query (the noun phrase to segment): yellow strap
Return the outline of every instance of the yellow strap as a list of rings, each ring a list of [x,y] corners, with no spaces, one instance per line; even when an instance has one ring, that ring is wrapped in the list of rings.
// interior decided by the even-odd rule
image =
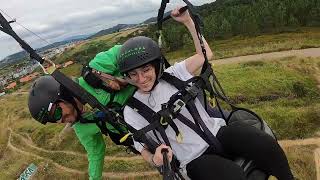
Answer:
[[[215,98],[213,98],[209,97],[209,102],[212,107],[216,107],[216,102]]]
[[[183,141],[183,136],[181,132],[179,132],[179,133],[176,137],[177,142],[181,144]]]
[[[50,74],[52,74],[56,69],[56,67],[55,66],[51,66],[47,68],[46,71]]]
[[[160,124],[164,126],[168,125],[168,122],[163,119],[165,118],[161,117],[160,120]]]
[[[128,133],[120,139],[120,143],[122,143],[127,140],[127,139],[131,134],[132,136],[132,133]]]

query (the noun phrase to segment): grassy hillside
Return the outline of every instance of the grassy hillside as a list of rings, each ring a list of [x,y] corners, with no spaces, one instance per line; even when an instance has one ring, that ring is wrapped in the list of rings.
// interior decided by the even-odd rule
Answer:
[[[214,52],[214,59],[217,59],[231,57],[270,52],[289,50],[311,48],[320,47],[320,28],[301,28],[291,32],[280,33],[272,34],[273,33],[249,37],[247,36],[237,36],[224,40],[209,40],[208,42],[210,46]],[[167,53],[168,59],[177,59],[190,56],[195,52],[193,46],[188,45],[182,49]]]
[[[214,52],[214,59],[218,59],[222,58],[261,53],[279,51],[297,49],[303,49],[307,48],[320,47],[320,28],[313,27],[315,28],[300,28],[296,29],[291,32],[279,33],[272,34],[272,33],[248,37],[249,36],[237,36],[224,40],[207,40]],[[54,61],[58,63],[72,60],[84,65],[91,60],[98,52],[104,51],[111,47],[116,43],[120,43],[131,37],[139,34],[144,35],[140,28],[131,30],[107,35],[106,36],[98,37],[90,41],[77,46],[56,57]],[[193,45],[186,44],[181,49],[173,51],[165,52],[167,59],[174,61],[190,56],[195,52]]]
[[[289,57],[266,63],[262,61],[245,63],[234,65],[226,65],[218,66],[214,68],[217,72],[217,75],[230,98],[236,103],[255,110],[269,123],[276,133],[279,139],[303,138],[313,136],[315,132],[320,130],[320,101],[320,94],[316,84],[319,84],[315,78],[319,76],[320,58],[303,58]]]
[[[75,47],[65,51],[63,54],[58,55],[52,59],[56,63],[60,63],[65,62],[71,60],[76,62],[80,64],[87,64],[98,52],[105,51],[112,47],[114,45],[118,43],[123,41],[122,39],[125,37],[134,35],[138,32],[139,32],[144,29],[143,28],[141,29],[137,28],[139,29],[131,29],[126,31],[113,33],[114,34],[110,34],[103,36],[94,38],[80,44]]]

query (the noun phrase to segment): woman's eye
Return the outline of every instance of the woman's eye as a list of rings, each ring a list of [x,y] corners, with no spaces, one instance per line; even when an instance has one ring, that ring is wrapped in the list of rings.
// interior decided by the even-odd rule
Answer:
[[[136,73],[128,73],[129,76],[132,77],[136,76]]]
[[[146,68],[142,71],[147,72],[151,69],[150,68]]]

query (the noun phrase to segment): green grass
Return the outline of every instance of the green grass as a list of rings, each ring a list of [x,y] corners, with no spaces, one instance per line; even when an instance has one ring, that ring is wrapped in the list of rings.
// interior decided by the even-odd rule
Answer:
[[[305,138],[314,136],[316,132],[320,131],[320,112],[319,110],[320,106],[320,102],[307,103],[311,99],[297,100],[289,100],[281,98],[281,99],[270,102],[264,102],[253,104],[241,104],[241,106],[246,107],[253,110],[259,114],[269,125],[275,133],[278,139],[290,139]]]
[[[257,101],[266,100],[274,98],[284,97],[291,98],[307,96],[311,98],[316,97],[319,95],[316,85],[316,80],[312,77],[306,76],[295,69],[288,67],[292,63],[297,63],[294,65],[304,68],[298,64],[302,64],[298,58],[289,58],[291,59],[286,59],[288,64],[281,64],[280,62],[268,63],[260,62],[258,66],[256,62],[233,65],[215,67],[218,77],[225,88],[229,95],[237,101]]]
[[[315,132],[320,131],[320,94],[317,88],[317,82],[314,75],[318,71],[314,67],[320,60],[320,58],[311,59],[309,58],[300,58],[290,57],[267,63],[261,62],[254,62],[239,64],[215,66],[215,70],[219,80],[232,101],[241,106],[252,109],[257,112],[265,119],[275,132],[279,139],[288,139],[303,138],[313,136]]]
[[[61,68],[61,72],[69,76],[70,77],[79,77],[81,72],[82,66],[81,64],[73,64],[69,66],[62,69]]]
[[[310,137],[314,136],[316,132],[320,130],[320,97],[316,77],[319,76],[320,58],[303,58],[290,57],[266,62],[251,62],[239,64],[213,66],[218,78],[231,99],[242,106],[247,107],[255,111],[265,119],[275,132],[279,139],[292,139]],[[55,167],[52,163],[16,153],[6,147],[8,140],[8,131],[2,130],[10,127],[16,132],[26,137],[30,137],[37,147],[49,150],[61,150],[85,153],[84,149],[79,142],[73,131],[65,133],[62,140],[58,135],[64,127],[56,124],[44,126],[32,120],[27,108],[27,95],[8,95],[0,98],[0,168],[6,171],[0,170],[0,177],[6,179],[14,179],[32,162],[38,165],[39,170],[34,179],[82,179],[86,179],[88,175],[76,175],[65,172]],[[263,52],[283,50],[283,46],[288,49],[312,47],[319,47],[319,29],[302,29],[300,33],[287,33],[272,35],[264,35],[252,38],[242,37],[237,37],[227,40],[213,42],[217,57],[225,57]],[[299,147],[286,150],[292,168],[296,176],[300,179],[314,179],[314,167],[312,163],[312,147]],[[85,171],[87,167],[87,159],[83,157],[76,157],[62,153],[49,153],[30,147],[16,137],[11,141],[16,146],[28,152],[33,152],[38,155],[59,163],[65,166]],[[115,172],[140,172],[153,169],[141,160],[133,161],[115,160],[111,161],[107,160],[104,166],[104,171]],[[125,148],[113,144],[109,139],[105,137],[107,146],[106,151],[107,156],[127,157],[133,155],[125,153]],[[69,76],[74,77],[80,74],[81,65],[75,64],[61,70]],[[190,55],[191,51],[184,50],[169,53],[169,58],[178,59]],[[93,43],[110,40],[121,36],[119,33],[95,39]],[[73,48],[69,53],[79,52],[85,49],[85,45]],[[159,179],[159,176],[151,177],[147,176],[136,179]],[[30,84],[23,85],[23,92],[30,88]]]
[[[116,160],[110,162],[104,163],[104,169],[109,172],[138,172],[149,171],[156,170],[144,161],[128,161],[120,160]]]

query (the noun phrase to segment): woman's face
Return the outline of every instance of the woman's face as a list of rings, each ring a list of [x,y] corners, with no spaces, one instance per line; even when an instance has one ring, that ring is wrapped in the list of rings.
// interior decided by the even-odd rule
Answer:
[[[128,72],[130,73],[127,74],[129,75],[130,79],[134,82],[138,89],[138,91],[143,92],[145,93],[150,91],[152,88],[156,80],[156,75],[154,66],[150,65],[152,64],[148,64]]]

